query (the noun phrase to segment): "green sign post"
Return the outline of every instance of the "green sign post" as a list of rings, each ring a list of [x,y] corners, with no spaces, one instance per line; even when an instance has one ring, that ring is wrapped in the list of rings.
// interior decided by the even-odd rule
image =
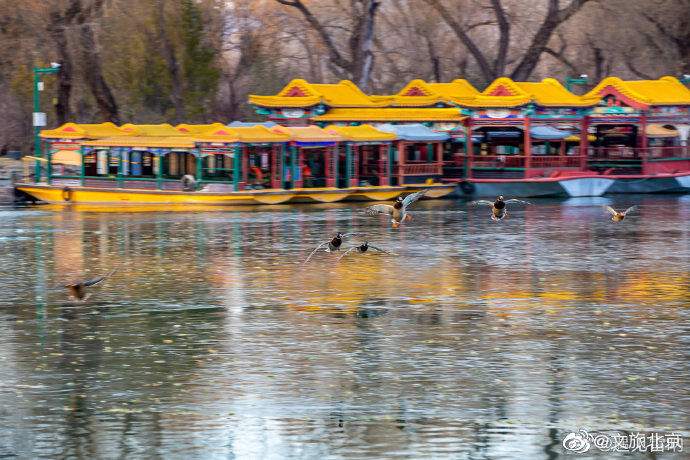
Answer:
[[[34,66],[33,71],[33,87],[34,105],[33,120],[35,143],[35,155],[37,158],[41,158],[41,154],[39,134],[41,127],[46,125],[46,114],[40,111],[39,91],[43,91],[43,83],[40,75],[58,73],[61,64],[52,62],[50,68],[41,69]],[[40,160],[36,161],[35,180],[38,184],[40,180],[41,169]]]

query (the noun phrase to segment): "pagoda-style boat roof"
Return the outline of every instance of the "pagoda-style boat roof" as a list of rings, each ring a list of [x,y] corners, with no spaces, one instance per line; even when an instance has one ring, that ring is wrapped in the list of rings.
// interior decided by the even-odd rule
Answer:
[[[109,122],[98,124],[86,124],[66,123],[56,129],[50,130],[43,130],[39,133],[41,138],[76,139],[96,139],[113,136],[124,136],[133,135],[135,134],[118,127],[114,124]]]
[[[456,122],[464,120],[466,116],[461,114],[456,107],[446,108],[388,108],[345,108],[331,109],[327,113],[311,118],[315,121],[398,121],[402,122],[407,121],[421,121]]]
[[[324,131],[338,134],[347,141],[356,142],[371,142],[382,141],[384,142],[396,140],[397,134],[380,131],[368,124],[357,126],[339,126],[333,125],[325,127]]]
[[[247,143],[266,143],[277,142],[275,143],[289,142],[291,139],[290,134],[273,131],[262,125],[248,126],[239,126],[230,128],[220,123],[210,125],[198,125],[205,126],[206,130],[196,130],[191,126],[194,131],[193,139],[198,142],[217,142],[232,143],[236,142]]]
[[[180,124],[175,127],[176,130],[186,134],[187,135],[192,135],[204,133],[214,129],[220,129],[225,128],[225,125],[218,123],[214,123],[212,124]]]
[[[377,107],[389,105],[393,97],[371,97],[362,92],[355,84],[348,80],[343,80],[336,84],[312,84],[302,79],[293,79],[284,89],[274,96],[249,95],[249,99],[253,104],[266,107],[309,107],[322,104],[332,107]]]
[[[289,135],[292,141],[299,142],[338,142],[344,140],[344,137],[339,134],[335,134],[330,132],[327,132],[317,126],[297,127],[291,127],[277,126],[271,129],[273,132],[287,134]]]
[[[131,132],[135,135],[149,137],[169,137],[186,136],[190,133],[185,133],[166,123],[155,125],[137,125],[129,123],[121,126],[121,129]]]
[[[584,96],[575,95],[569,91],[555,79],[551,78],[544,79],[540,82],[514,82],[511,78],[501,77],[496,80],[480,94],[470,98],[457,98],[452,101],[459,105],[469,107],[517,107],[532,103],[545,107],[588,107],[596,105],[602,98],[596,94],[588,94]]]
[[[109,137],[96,140],[82,142],[82,145],[94,147],[153,147],[182,148],[195,149],[195,143],[192,138],[183,136],[164,137],[150,136],[116,136],[114,137]]]
[[[420,79],[415,79],[406,85],[400,92],[393,96],[393,99],[390,105],[395,106],[420,107],[429,106],[441,103],[447,103],[451,102],[456,98],[470,98],[479,94],[479,91],[470,84],[467,80],[461,79],[457,79],[449,83],[428,83]],[[389,98],[392,96],[370,96],[373,98]]]
[[[677,79],[671,76],[666,76],[656,80],[646,80],[624,81],[617,77],[608,77],[603,80],[586,95],[596,95],[603,97],[610,95],[614,95],[627,104],[638,109],[647,110],[650,106],[661,105],[690,105],[690,90]]]

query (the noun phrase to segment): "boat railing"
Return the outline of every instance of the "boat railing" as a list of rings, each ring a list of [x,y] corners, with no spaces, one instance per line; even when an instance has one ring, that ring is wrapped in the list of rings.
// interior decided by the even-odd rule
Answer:
[[[581,167],[581,163],[582,157],[579,155],[533,155],[531,158],[530,167],[534,169],[553,168],[577,168]]]
[[[645,148],[637,147],[620,146],[610,147],[600,147],[592,146],[587,149],[588,159],[595,160],[610,160],[638,162],[643,159],[647,160],[670,159],[684,159],[690,157],[690,149],[686,146],[649,146]],[[578,152],[577,148],[574,152]]]
[[[395,174],[407,176],[416,175],[442,175],[442,164],[437,162],[432,163],[422,162],[417,163],[408,163],[395,165]]]

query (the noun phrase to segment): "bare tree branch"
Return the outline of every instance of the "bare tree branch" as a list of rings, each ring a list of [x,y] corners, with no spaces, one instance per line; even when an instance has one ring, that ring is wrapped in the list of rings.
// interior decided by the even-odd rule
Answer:
[[[465,45],[477,62],[483,75],[487,80],[491,80],[495,79],[496,75],[490,65],[486,57],[479,48],[477,44],[470,38],[462,27],[454,18],[450,11],[442,4],[440,0],[424,0],[430,5],[437,10],[440,16],[453,31],[461,43]]]

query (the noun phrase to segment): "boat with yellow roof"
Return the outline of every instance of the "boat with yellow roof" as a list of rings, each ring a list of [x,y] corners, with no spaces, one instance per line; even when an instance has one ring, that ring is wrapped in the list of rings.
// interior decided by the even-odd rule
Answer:
[[[261,124],[229,127],[219,123],[203,125],[125,125],[118,127],[111,123],[88,125],[68,123],[56,129],[42,131],[40,135],[46,147],[44,156],[31,157],[37,162],[34,182],[19,183],[16,188],[36,199],[49,203],[134,204],[140,205],[151,204],[239,205],[297,203],[325,203],[349,200],[360,201],[392,200],[400,194],[428,189],[427,197],[436,198],[451,194],[455,185],[442,183],[432,177],[424,177],[417,183],[392,184],[399,179],[393,176],[391,164],[395,134],[378,130],[367,125],[349,127],[333,126],[323,129],[316,126],[297,127]],[[440,180],[440,163],[436,162],[437,176]]]

